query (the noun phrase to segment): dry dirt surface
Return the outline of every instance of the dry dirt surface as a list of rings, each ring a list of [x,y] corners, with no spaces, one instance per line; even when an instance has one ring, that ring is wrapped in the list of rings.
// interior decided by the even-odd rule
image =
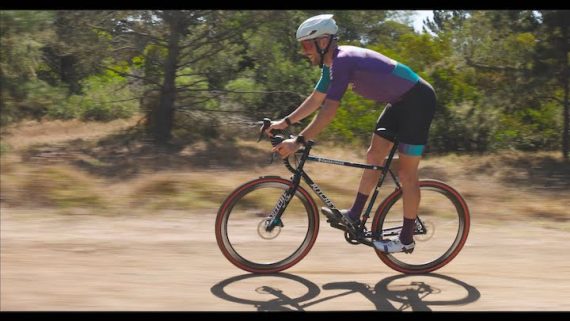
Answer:
[[[474,216],[469,237],[463,250],[451,263],[432,274],[409,276],[393,271],[383,264],[369,247],[347,244],[340,232],[321,222],[320,232],[313,250],[298,264],[282,273],[270,275],[254,275],[238,269],[224,258],[217,246],[214,233],[215,210],[198,213],[162,212],[149,215],[126,215],[111,217],[88,215],[54,215],[36,210],[1,208],[1,297],[0,306],[2,311],[333,311],[562,311],[570,309],[570,257],[567,249],[570,239],[568,232],[542,227],[530,221],[479,222]]]
[[[570,233],[567,191],[570,187],[568,165],[551,157],[535,157],[525,162],[527,157],[483,157],[474,162],[467,156],[425,160],[422,177],[446,180],[468,197],[472,213],[470,234],[462,251],[451,263],[432,274],[409,276],[394,271],[382,263],[371,248],[347,244],[341,232],[321,221],[319,236],[312,250],[301,262],[282,273],[270,275],[256,275],[238,269],[221,254],[215,239],[214,224],[216,209],[187,211],[160,211],[132,208],[118,199],[138,189],[122,177],[118,178],[125,186],[108,179],[128,170],[162,174],[154,162],[160,156],[150,153],[114,154],[119,151],[113,143],[101,152],[95,140],[138,122],[137,118],[127,121],[116,121],[102,125],[75,121],[38,123],[25,121],[2,138],[10,148],[10,161],[2,164],[4,188],[0,200],[12,200],[16,195],[16,205],[2,202],[0,213],[0,311],[190,311],[194,312],[257,311],[570,311]],[[34,182],[34,176],[51,162],[67,166],[65,173],[87,175],[84,167],[72,167],[76,160],[79,164],[114,165],[114,171],[92,172],[86,177],[96,189],[104,191],[112,211],[60,211],[54,208],[24,209],[32,196],[19,189],[22,183]],[[242,172],[223,179],[231,186],[250,176],[255,164],[265,163],[268,155],[247,145],[238,148],[247,151],[232,159],[226,156],[236,154],[237,147],[232,145],[216,149],[224,162],[208,164],[207,168],[223,166]],[[180,174],[192,173],[193,183],[203,178],[217,183],[220,179],[200,170],[204,162],[214,157],[207,147],[171,155],[162,161],[163,166]],[[328,185],[344,187],[331,192],[333,197],[349,195],[346,203],[350,201],[359,176],[350,180],[341,167],[315,171],[324,176],[347,177]],[[36,149],[44,163],[24,158]],[[336,155],[329,150],[327,156],[345,159],[347,150],[339,149]],[[177,182],[170,175],[164,174],[163,180]],[[259,173],[272,173],[273,169],[263,167]],[[363,159],[364,155],[352,155],[354,160]],[[110,157],[92,159],[93,155]],[[146,194],[132,199],[145,199]]]

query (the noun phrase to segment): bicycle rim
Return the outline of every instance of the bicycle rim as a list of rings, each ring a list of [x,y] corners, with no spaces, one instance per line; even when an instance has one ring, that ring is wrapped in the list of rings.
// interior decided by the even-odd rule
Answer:
[[[233,264],[246,271],[257,273],[272,273],[284,270],[298,263],[311,249],[317,236],[319,223],[319,218],[316,211],[316,205],[305,190],[299,187],[296,193],[291,199],[281,218],[282,227],[277,226],[271,231],[266,231],[265,224],[270,215],[284,193],[292,185],[290,181],[278,178],[262,178],[244,184],[231,194],[222,205],[218,214],[216,226],[216,234],[219,246],[223,253]]]
[[[414,233],[414,239],[416,244],[413,253],[395,253],[387,254],[377,250],[377,254],[382,261],[391,268],[400,272],[410,274],[426,273],[434,271],[449,263],[461,250],[467,238],[469,230],[469,213],[466,203],[458,192],[444,183],[433,180],[422,180],[420,183],[421,199],[418,212],[418,216],[425,228],[425,233]],[[402,191],[398,190],[389,196],[379,209],[373,223],[373,230],[380,235],[380,230],[384,234],[378,239],[390,239],[396,237],[401,229],[403,218]]]

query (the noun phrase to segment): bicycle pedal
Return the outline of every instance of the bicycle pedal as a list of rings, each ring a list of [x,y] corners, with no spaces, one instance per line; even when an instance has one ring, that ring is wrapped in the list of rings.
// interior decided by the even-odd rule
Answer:
[[[356,235],[362,230],[359,227],[359,225],[356,225],[352,222],[348,222],[343,218],[345,217],[341,217],[341,224],[346,227],[347,230]]]
[[[407,250],[403,250],[403,252],[407,254],[411,254],[414,250],[416,248],[414,248]]]
[[[341,230],[345,232],[347,232],[347,228],[343,225],[337,223],[339,222],[330,222],[330,226],[337,229]]]
[[[330,209],[325,207],[321,207],[321,213],[327,217],[327,222],[331,222],[340,223],[341,219],[341,217],[340,213],[336,213],[336,212]]]

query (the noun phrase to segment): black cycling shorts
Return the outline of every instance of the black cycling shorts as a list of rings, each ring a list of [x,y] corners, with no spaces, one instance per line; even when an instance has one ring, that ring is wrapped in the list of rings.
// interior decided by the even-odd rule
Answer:
[[[399,151],[410,155],[417,156],[421,155],[423,148],[427,143],[429,129],[435,112],[436,104],[436,95],[431,85],[421,78],[408,92],[404,94],[400,100],[391,104],[387,104],[384,110],[380,116],[377,123],[375,132],[376,134],[393,142],[397,139],[400,142]]]

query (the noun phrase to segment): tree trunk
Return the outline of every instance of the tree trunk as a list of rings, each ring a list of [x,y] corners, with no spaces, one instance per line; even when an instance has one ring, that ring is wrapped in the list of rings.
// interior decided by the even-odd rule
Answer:
[[[166,144],[172,137],[171,131],[173,127],[174,111],[174,105],[176,97],[176,84],[175,86],[177,63],[180,50],[179,43],[182,33],[179,26],[178,19],[169,20],[170,28],[170,32],[168,43],[168,55],[165,64],[163,84],[161,88],[159,102],[158,106],[153,106],[150,123],[151,123],[153,136],[156,142],[160,144]]]
[[[69,85],[69,94],[81,95],[81,87],[77,78],[75,69],[76,59],[73,55],[65,55],[60,57],[60,77],[61,81]]]
[[[564,123],[563,124],[563,131],[562,148],[563,158],[568,161],[569,157],[569,147],[570,123],[569,88],[569,82],[568,77],[570,69],[566,65],[565,75],[566,73],[566,78],[564,86],[563,119]]]
[[[563,46],[562,55],[563,68],[562,75],[562,84],[564,92],[563,111],[563,122],[562,152],[564,160],[568,160],[569,156],[569,151],[570,119],[569,92],[570,88],[569,87],[570,69],[568,57],[570,52],[569,42],[570,32],[569,28],[570,24],[567,20],[565,22],[563,19],[562,24],[562,31],[561,29]]]

